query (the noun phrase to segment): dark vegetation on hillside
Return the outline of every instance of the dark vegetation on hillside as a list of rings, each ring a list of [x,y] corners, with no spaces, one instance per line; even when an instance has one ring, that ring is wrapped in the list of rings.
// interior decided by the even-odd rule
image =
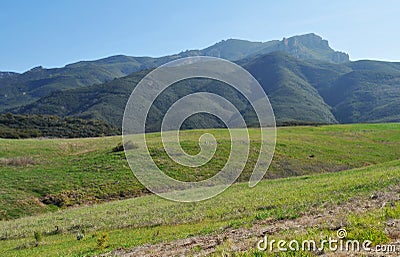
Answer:
[[[70,117],[61,118],[57,116],[41,115],[16,115],[8,113],[10,114],[0,114],[0,138],[11,138],[18,139],[16,138],[46,137],[69,138],[94,137],[116,135],[120,133],[120,131],[114,127],[100,120],[86,120]]]

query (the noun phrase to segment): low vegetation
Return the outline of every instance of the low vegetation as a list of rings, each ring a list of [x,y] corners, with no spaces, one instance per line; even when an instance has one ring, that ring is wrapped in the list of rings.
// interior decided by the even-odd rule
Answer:
[[[9,114],[0,114],[0,138],[10,138],[14,139],[23,138],[35,138],[39,137],[62,138],[71,138],[94,137],[116,135],[120,133],[120,130],[100,120],[87,120],[70,117],[63,118],[53,115],[18,115],[7,113]]]

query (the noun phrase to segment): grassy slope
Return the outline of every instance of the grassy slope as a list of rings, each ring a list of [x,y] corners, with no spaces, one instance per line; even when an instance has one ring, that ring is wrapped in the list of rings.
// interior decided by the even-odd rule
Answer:
[[[249,226],[255,221],[271,217],[275,219],[296,218],[311,208],[326,208],[344,202],[353,197],[369,195],[373,192],[387,189],[390,185],[399,184],[400,174],[400,137],[399,132],[400,124],[360,124],[311,127],[280,128],[278,132],[277,149],[271,169],[268,173],[269,177],[300,175],[304,176],[262,181],[256,188],[248,188],[247,183],[236,184],[222,194],[210,200],[197,203],[177,203],[164,200],[152,195],[131,199],[87,206],[0,222],[0,248],[6,256],[67,256],[88,255],[123,247],[130,247],[146,243],[152,243],[203,234],[216,233],[227,227]],[[48,193],[55,194],[63,190],[84,201],[99,201],[115,197],[143,194],[143,187],[139,185],[128,168],[122,153],[111,153],[111,149],[121,140],[118,136],[92,139],[50,140],[29,139],[25,140],[0,140],[0,158],[11,160],[24,156],[31,156],[35,164],[24,166],[11,166],[2,164],[0,171],[2,176],[0,202],[4,217],[17,217],[58,209],[54,206],[44,206],[36,199]],[[159,134],[148,134],[150,145],[156,160],[161,161],[166,172],[181,179],[199,179],[209,175],[209,167],[195,173],[172,166],[160,150]],[[183,147],[188,151],[196,152],[198,138],[204,131],[182,131]],[[212,130],[213,134],[221,142],[222,152],[226,151],[226,130]],[[98,249],[97,238],[105,231],[109,237],[106,249]],[[39,246],[35,247],[34,231],[44,234]],[[344,170],[352,167],[362,168],[316,175],[312,173]],[[79,241],[75,239],[78,233],[85,233],[85,238]],[[245,170],[241,180],[248,178],[250,170]],[[218,166],[223,160],[222,155],[213,165]],[[251,130],[251,138],[256,139],[256,130]]]
[[[0,189],[0,217],[4,219],[14,218],[57,210],[58,206],[42,204],[39,200],[45,198],[61,207],[79,204],[100,202],[143,195],[146,191],[142,185],[138,183],[129,168],[122,152],[112,153],[112,149],[121,140],[118,136],[92,139],[46,140],[35,139],[17,140],[0,140]],[[399,159],[400,153],[400,124],[366,125],[343,125],[312,127],[279,128],[276,151],[271,167],[266,176],[268,178],[275,178],[344,170]],[[216,170],[224,165],[230,145],[227,130],[213,130],[212,132],[220,142],[215,158],[206,166],[196,169],[181,168],[167,158],[161,147],[159,134],[148,134],[150,149],[154,159],[167,174],[182,180],[201,180],[213,175]],[[198,149],[197,140],[204,131],[186,131],[181,133],[183,146],[188,152],[195,153]],[[257,156],[257,130],[251,130],[253,145],[248,164],[238,181],[246,181],[250,175]],[[33,164],[24,165],[23,161],[26,156]],[[7,161],[14,161],[16,165],[5,164]]]
[[[203,234],[216,233],[228,227],[248,226],[257,220],[269,218],[279,219],[296,218],[312,208],[327,208],[344,202],[353,197],[366,196],[377,190],[385,190],[392,185],[399,184],[400,174],[400,161],[394,161],[383,164],[340,172],[263,181],[254,188],[249,188],[246,183],[236,184],[220,195],[210,200],[196,203],[178,203],[165,200],[153,195],[137,198],[91,206],[69,209],[51,214],[41,215],[6,221],[0,223],[0,235],[4,238],[0,243],[0,247],[7,256],[53,256],[58,255],[67,256],[88,255],[123,247],[130,247],[146,243],[152,243]],[[108,234],[107,249],[99,249],[97,245],[97,238],[104,232]],[[35,247],[33,235],[35,231],[41,232],[44,236],[39,246]],[[78,233],[85,233],[85,238],[79,241],[75,239]],[[400,218],[399,207],[394,212],[395,218]],[[59,231],[55,233],[55,226],[59,226]]]

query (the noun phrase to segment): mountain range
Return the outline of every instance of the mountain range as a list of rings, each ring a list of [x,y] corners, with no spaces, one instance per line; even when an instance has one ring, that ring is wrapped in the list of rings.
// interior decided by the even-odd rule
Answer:
[[[137,83],[153,68],[172,60],[184,57],[201,55],[218,57],[234,61],[250,72],[259,82],[270,99],[278,124],[309,123],[321,123],[395,122],[400,121],[400,63],[372,61],[360,61],[350,62],[348,54],[332,50],[327,41],[314,33],[266,42],[255,42],[233,39],[225,40],[202,50],[188,50],[178,54],[155,58],[147,57],[113,56],[99,60],[78,62],[61,68],[49,69],[38,67],[21,74],[9,73],[0,73],[0,112],[4,113],[57,115],[63,117],[72,116],[87,119],[101,119],[120,128],[124,108],[131,92]],[[174,101],[191,92],[205,91],[220,94],[239,106],[239,110],[247,117],[250,123],[252,115],[247,103],[239,93],[220,82],[197,79],[193,81],[181,81],[165,91],[165,95],[157,99],[148,119],[150,131],[158,130],[164,113]],[[192,116],[184,125],[188,128],[195,127],[215,127],[224,126],[219,121],[205,115]]]

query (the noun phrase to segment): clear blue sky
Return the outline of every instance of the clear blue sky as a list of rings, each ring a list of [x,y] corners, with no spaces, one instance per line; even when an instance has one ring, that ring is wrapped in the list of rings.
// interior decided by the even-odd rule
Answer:
[[[349,53],[352,60],[363,59],[372,59],[400,61],[400,1],[354,1],[350,0],[338,1],[270,1],[266,0],[256,1],[211,1],[207,0],[197,1],[180,1],[170,0],[150,1],[128,0],[124,1],[84,0],[30,1],[8,0],[0,1],[0,71],[24,71],[38,65],[46,67],[61,67],[68,63],[80,60],[91,60],[117,54],[123,54],[135,56],[160,56],[179,52],[183,50],[204,48],[223,39],[236,38],[258,41],[264,41],[313,32],[328,40],[333,48]]]

